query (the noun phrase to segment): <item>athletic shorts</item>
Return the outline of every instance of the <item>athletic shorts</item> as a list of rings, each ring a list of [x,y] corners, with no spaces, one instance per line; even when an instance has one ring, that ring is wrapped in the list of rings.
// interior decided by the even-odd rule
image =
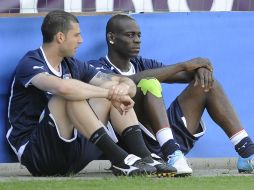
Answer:
[[[193,135],[187,130],[186,120],[185,119],[181,109],[179,103],[177,99],[175,99],[167,110],[167,113],[170,124],[174,138],[176,141],[180,146],[181,151],[185,154],[187,154],[193,147],[195,143],[200,137],[204,135],[206,129],[204,124],[202,120],[200,122],[200,126],[201,132],[197,134]]]
[[[35,176],[49,176],[68,175],[76,173],[83,169],[90,161],[95,160],[99,160],[103,159],[103,153],[93,144],[85,138],[78,133],[76,129],[74,129],[73,136],[71,139],[65,139],[59,135],[57,126],[52,115],[47,107],[42,114],[38,126],[36,126],[33,132],[29,141],[26,146],[21,158],[21,164],[26,166],[30,173]]]
[[[200,137],[204,135],[205,131],[205,126],[201,119],[200,125],[201,129],[202,129],[200,133],[194,135],[190,134],[186,127],[186,121],[184,117],[181,109],[177,99],[175,99],[167,110],[167,113],[169,121],[175,141],[179,144],[180,148],[181,151],[185,154],[187,154],[193,147],[195,143]],[[152,138],[144,132],[143,131],[143,136],[146,144],[148,148],[151,152],[155,153],[163,158],[163,156],[159,143]]]

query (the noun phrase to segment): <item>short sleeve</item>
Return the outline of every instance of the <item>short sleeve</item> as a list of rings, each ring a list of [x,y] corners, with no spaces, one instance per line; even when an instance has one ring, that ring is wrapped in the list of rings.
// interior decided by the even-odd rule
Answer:
[[[161,62],[159,62],[153,59],[149,59],[141,58],[140,56],[140,60],[143,64],[146,71],[146,69],[151,69],[160,68],[166,66]]]
[[[112,69],[111,71],[111,69],[105,62],[102,58],[98,60],[92,60],[88,61],[88,64],[92,67],[98,71],[100,71],[104,73],[114,73]]]
[[[84,82],[89,83],[90,81],[99,71],[94,68],[94,67],[89,64],[84,62],[85,63],[80,63],[81,67],[81,80]]]
[[[16,80],[17,80],[25,87],[26,87],[31,84],[31,81],[33,77],[40,73],[47,73],[47,71],[45,67],[45,64],[41,61],[37,59],[36,58],[31,56],[32,57],[25,57],[22,59],[17,67],[16,72],[16,77],[15,75]]]

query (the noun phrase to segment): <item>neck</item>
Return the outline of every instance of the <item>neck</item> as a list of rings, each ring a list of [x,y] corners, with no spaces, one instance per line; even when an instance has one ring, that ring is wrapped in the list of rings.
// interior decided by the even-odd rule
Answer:
[[[51,44],[44,44],[43,43],[42,48],[49,63],[56,71],[59,71],[59,66],[61,63],[63,59],[63,58],[60,54],[58,50],[58,48]]]
[[[126,58],[122,57],[117,54],[113,54],[109,52],[108,55],[108,57],[111,63],[123,72],[125,72],[129,71],[130,67],[130,58]]]

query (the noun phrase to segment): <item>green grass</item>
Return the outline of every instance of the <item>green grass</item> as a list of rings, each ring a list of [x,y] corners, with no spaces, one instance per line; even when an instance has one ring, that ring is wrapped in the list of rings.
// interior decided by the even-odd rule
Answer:
[[[177,178],[153,178],[139,177],[131,178],[125,177],[98,179],[94,179],[88,180],[84,178],[84,180],[80,179],[74,179],[66,178],[66,180],[61,180],[52,178],[48,180],[19,180],[15,178],[0,182],[0,190],[37,190],[41,189],[46,190],[80,190],[78,189],[87,190],[92,190],[96,189],[107,190],[164,190],[162,189],[171,190],[225,190],[249,190],[254,188],[254,176],[218,176],[216,177],[199,177]]]

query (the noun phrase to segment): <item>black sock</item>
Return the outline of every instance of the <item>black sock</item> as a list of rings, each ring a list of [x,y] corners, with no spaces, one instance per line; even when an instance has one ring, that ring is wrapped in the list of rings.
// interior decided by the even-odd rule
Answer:
[[[239,143],[235,145],[235,149],[236,151],[241,157],[246,158],[254,154],[254,145],[251,139],[249,138],[251,137],[246,137],[242,139]]]
[[[128,156],[128,153],[125,151],[114,142],[108,135],[103,127],[99,129],[92,134],[89,140],[102,150],[110,161],[111,161],[113,165],[121,166],[124,162],[123,163],[124,159]]]
[[[142,158],[144,158],[151,155],[151,153],[146,146],[142,135],[141,130],[139,126],[140,125],[136,125],[126,128],[122,133],[122,137],[124,142],[128,149],[130,153],[134,154]]]
[[[174,141],[176,140],[171,139],[169,140],[165,143],[162,145],[161,149],[163,154],[165,158],[168,158],[168,156],[173,154],[176,150],[180,150],[179,145]]]

